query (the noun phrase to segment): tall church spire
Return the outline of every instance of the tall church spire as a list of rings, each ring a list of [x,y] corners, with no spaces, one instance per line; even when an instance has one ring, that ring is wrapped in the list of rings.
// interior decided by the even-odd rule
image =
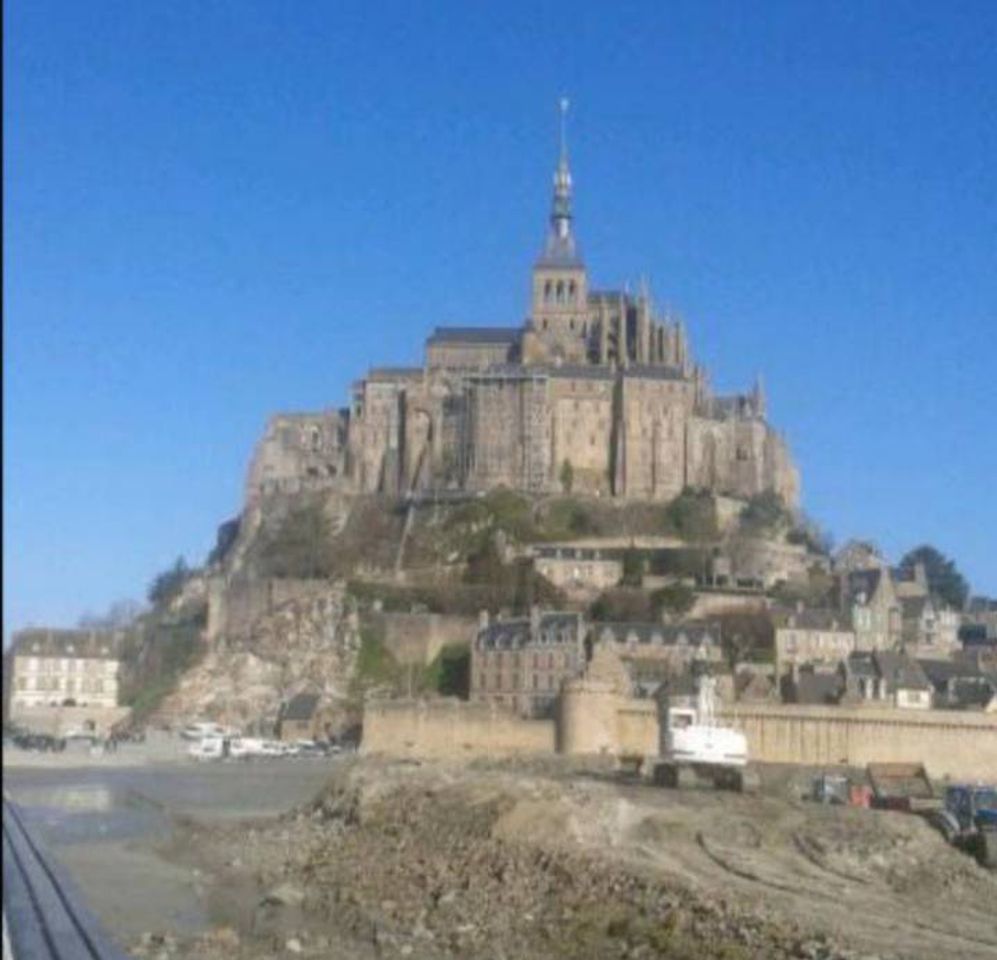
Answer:
[[[566,136],[566,120],[569,103],[567,98],[562,97],[559,101],[559,158],[553,181],[554,187],[549,231],[542,260],[554,264],[568,265],[577,263],[578,259],[574,237],[572,231],[572,180],[568,159]]]

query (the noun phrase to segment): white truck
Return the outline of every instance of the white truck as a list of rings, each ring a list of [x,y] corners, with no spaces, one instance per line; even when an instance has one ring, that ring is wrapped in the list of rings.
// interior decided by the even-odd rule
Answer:
[[[695,706],[674,704],[666,697],[659,701],[659,756],[652,769],[653,783],[672,788],[702,780],[711,781],[716,788],[740,792],[756,786],[755,779],[748,771],[748,750],[746,736],[735,729],[716,725],[716,679],[708,674],[705,664],[698,664],[696,672],[696,691]]]

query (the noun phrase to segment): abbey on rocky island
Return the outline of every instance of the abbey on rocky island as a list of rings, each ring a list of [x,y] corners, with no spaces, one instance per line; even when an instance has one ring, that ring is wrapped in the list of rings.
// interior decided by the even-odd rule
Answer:
[[[559,155],[546,243],[533,268],[530,314],[522,328],[437,327],[426,342],[424,365],[410,368],[374,368],[353,386],[349,409],[273,416],[251,459],[247,493],[250,504],[270,492],[328,488],[400,496],[434,490],[479,491],[501,486],[536,494],[562,492],[650,500],[670,500],[688,486],[743,498],[771,489],[793,506],[798,502],[799,475],[783,439],[769,426],[761,383],[745,394],[718,396],[711,392],[705,370],[694,362],[683,325],[657,315],[647,292],[593,289],[576,245],[572,209],[572,181],[565,144],[563,101]]]

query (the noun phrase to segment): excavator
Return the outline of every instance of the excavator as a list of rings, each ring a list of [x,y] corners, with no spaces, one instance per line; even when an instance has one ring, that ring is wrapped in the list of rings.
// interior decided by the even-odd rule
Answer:
[[[676,703],[666,694],[658,700],[659,734],[659,756],[651,767],[652,782],[670,788],[689,786],[703,781],[710,782],[718,789],[739,792],[757,789],[757,776],[748,769],[748,749],[746,735],[734,729],[718,725],[716,717],[716,678],[712,676],[706,659],[698,659],[692,664],[696,693],[694,705]]]

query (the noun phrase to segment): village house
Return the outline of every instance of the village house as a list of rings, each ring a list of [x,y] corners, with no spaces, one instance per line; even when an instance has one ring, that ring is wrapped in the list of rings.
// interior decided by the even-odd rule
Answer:
[[[278,737],[283,741],[309,740],[314,741],[330,740],[333,720],[328,706],[324,705],[320,696],[314,693],[303,692],[295,695],[282,705],[278,718]]]
[[[555,706],[562,680],[580,675],[585,665],[585,624],[581,614],[569,612],[543,612],[534,605],[528,617],[491,620],[487,612],[481,612],[478,629],[471,645],[471,665],[470,700],[506,706],[525,717],[548,717]]]
[[[848,613],[855,636],[855,650],[860,651],[894,649],[899,645],[901,638],[901,608],[895,592],[891,575],[888,567],[882,567],[849,571],[841,576],[842,600],[842,611]]]
[[[933,705],[936,709],[981,710],[997,710],[997,672],[987,672],[977,663],[970,660],[954,659],[919,659],[918,663],[933,687]]]
[[[660,685],[688,673],[693,661],[704,661],[715,664],[721,663],[723,659],[719,624],[691,622],[668,625],[662,623],[622,622],[592,623],[587,632],[589,648],[599,645],[614,649],[631,678],[634,697],[652,697]]]
[[[70,732],[106,732],[128,714],[129,710],[118,706],[121,667],[120,650],[122,634],[110,631],[43,629],[28,628],[14,635],[8,662],[11,668],[9,715],[13,722],[41,731],[63,734]]]
[[[118,635],[107,631],[79,630],[27,629],[15,635],[13,643],[13,681],[11,693],[11,716],[27,708],[75,706],[84,707],[117,707],[120,665]]]
[[[901,617],[901,637],[903,649],[915,657],[950,657],[959,645],[958,634],[960,622],[959,614],[938,598],[926,594],[919,596],[904,596],[900,597]]]
[[[782,677],[785,672],[795,666],[810,664],[836,665],[856,650],[856,633],[844,622],[841,614],[835,611],[819,609],[805,609],[801,605],[791,611],[773,611],[776,670],[776,677]]]
[[[853,652],[844,662],[846,694],[860,704],[922,710],[932,709],[933,688],[918,662],[906,654],[885,650]]]
[[[596,592],[616,586],[622,577],[622,561],[617,550],[612,551],[596,547],[586,547],[568,544],[549,544],[533,547],[534,565],[536,571],[560,589],[572,592]]]

